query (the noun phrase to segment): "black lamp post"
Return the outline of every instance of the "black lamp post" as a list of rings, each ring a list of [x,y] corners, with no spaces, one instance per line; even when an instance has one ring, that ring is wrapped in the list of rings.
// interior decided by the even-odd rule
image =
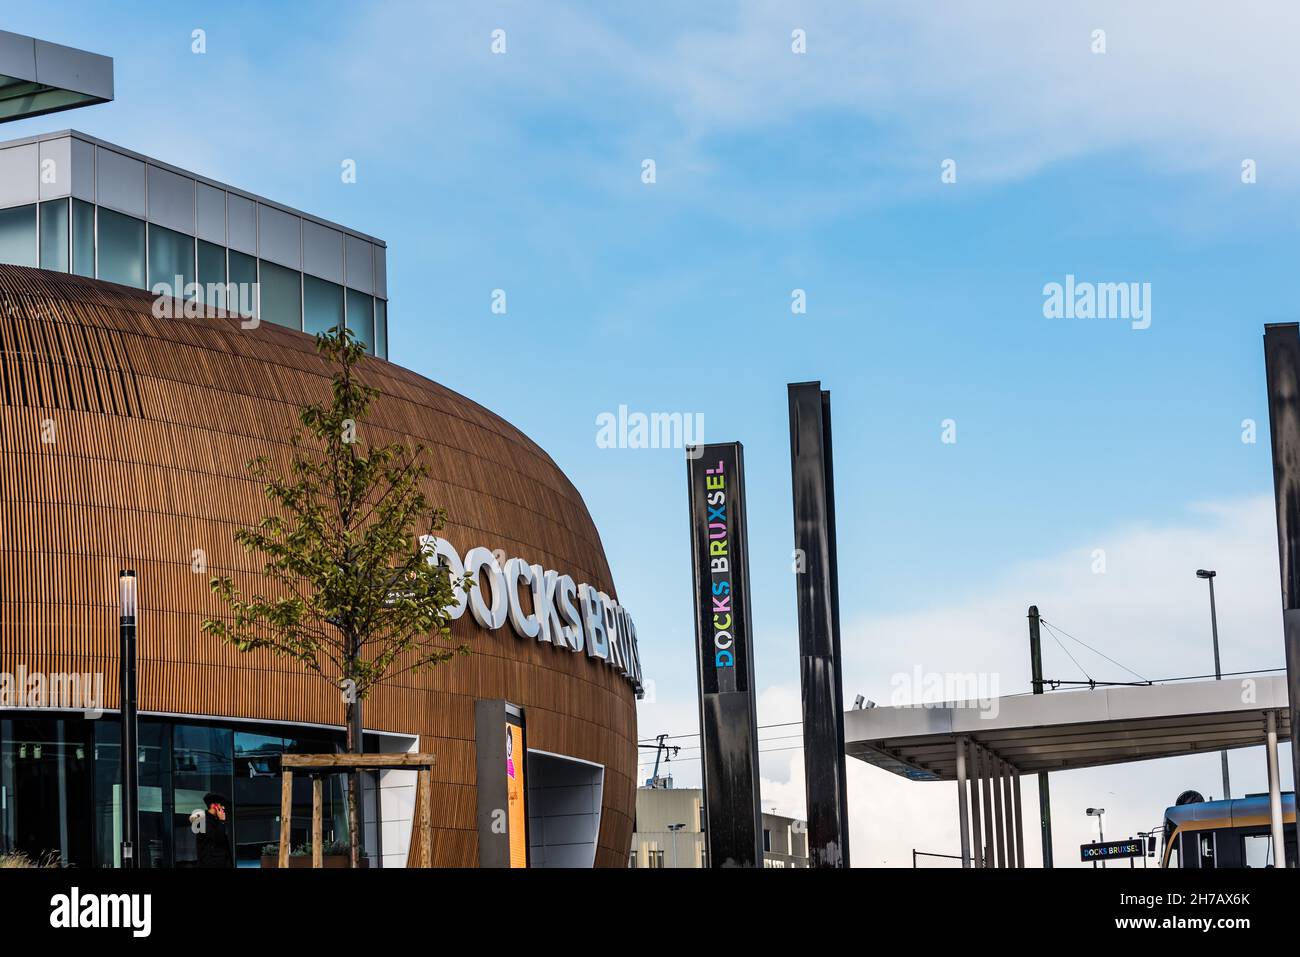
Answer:
[[[1198,569],[1196,573],[1197,577],[1208,581],[1210,603],[1215,672],[1216,680],[1221,680],[1221,671],[1214,588],[1214,580],[1217,574],[1215,570]],[[1221,765],[1223,785],[1223,800],[1230,800],[1230,790],[1229,773],[1227,751],[1223,750],[1221,754]]]
[[[119,572],[120,673],[119,692],[121,755],[121,868],[133,868],[137,866],[135,852],[138,835],[137,781],[138,777],[136,682],[137,578],[133,570]]]

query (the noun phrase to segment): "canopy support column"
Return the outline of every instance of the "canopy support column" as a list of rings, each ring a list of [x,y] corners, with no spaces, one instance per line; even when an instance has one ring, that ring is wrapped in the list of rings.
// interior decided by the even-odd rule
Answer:
[[[1266,731],[1267,771],[1274,867],[1284,868],[1287,866],[1281,799],[1279,773],[1277,725],[1277,712],[1269,711],[1266,716]]]
[[[978,755],[980,763],[982,779],[982,792],[984,812],[984,844],[985,866],[991,868],[996,866],[995,851],[994,822],[991,757],[983,748],[979,748]]]
[[[995,849],[996,853],[997,867],[1002,868],[1007,867],[1006,825],[1004,814],[1004,794],[1005,788],[1002,761],[990,753],[994,792],[994,803],[996,842]]]
[[[1013,769],[1012,776],[1012,792],[1014,803],[1014,813],[1016,848],[1017,852],[1015,866],[1022,869],[1025,867],[1025,854],[1022,809],[1022,799],[1020,775],[1018,770]]]
[[[966,740],[958,737],[955,746],[957,784],[959,811],[960,839],[962,867],[968,870],[971,866],[971,857],[966,759]]]
[[[970,799],[972,814],[972,824],[971,828],[973,857],[973,866],[977,868],[985,867],[982,834],[981,811],[981,782],[979,757],[976,744],[972,741],[968,740],[966,745],[969,753],[969,762],[972,774],[970,785]]]

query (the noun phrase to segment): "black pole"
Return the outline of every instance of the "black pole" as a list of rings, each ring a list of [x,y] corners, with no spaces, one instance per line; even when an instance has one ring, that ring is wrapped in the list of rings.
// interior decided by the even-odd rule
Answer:
[[[1216,575],[1212,570],[1208,575],[1209,592],[1216,682],[1222,679],[1217,623],[1214,582]],[[1220,752],[1223,787],[1223,800],[1231,800],[1231,795],[1228,755],[1226,749]]]
[[[1277,523],[1284,641],[1290,716],[1292,758],[1295,793],[1300,794],[1300,728],[1300,328],[1294,323],[1265,325],[1264,341]]]
[[[849,845],[844,735],[844,705],[840,667],[840,645],[830,408],[829,392],[821,391],[819,381],[788,385],[790,424],[796,584],[800,654],[809,856],[811,867],[849,867]]]
[[[137,621],[137,581],[134,570],[126,570],[119,573],[120,623],[120,678],[119,685],[122,837],[120,867],[129,869],[138,866],[135,852],[138,841],[138,792],[136,639]]]
[[[1040,771],[1037,776],[1038,781],[1043,867],[1048,870],[1053,868],[1053,858],[1049,780],[1047,771]],[[1044,693],[1044,685],[1042,673],[1042,661],[1039,611],[1036,605],[1031,605],[1028,611],[1031,659],[1032,684],[1033,694],[1038,695]]]

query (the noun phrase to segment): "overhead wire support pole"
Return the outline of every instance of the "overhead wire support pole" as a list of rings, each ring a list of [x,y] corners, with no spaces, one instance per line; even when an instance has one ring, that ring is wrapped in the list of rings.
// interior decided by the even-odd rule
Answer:
[[[1038,776],[1038,784],[1043,868],[1053,869],[1053,858],[1049,778],[1047,771],[1039,771]],[[1036,605],[1031,605],[1028,610],[1030,638],[1031,668],[1034,695],[1044,694],[1039,610]]]

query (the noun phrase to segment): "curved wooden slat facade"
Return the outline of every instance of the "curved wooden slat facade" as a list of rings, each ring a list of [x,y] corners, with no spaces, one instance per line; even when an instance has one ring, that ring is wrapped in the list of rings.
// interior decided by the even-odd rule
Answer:
[[[268,508],[260,486],[249,478],[244,464],[255,455],[284,456],[301,405],[326,397],[330,373],[309,336],[267,323],[246,331],[230,318],[155,318],[150,294],[96,280],[0,265],[0,662],[39,671],[102,672],[108,708],[117,707],[117,571],[131,566],[140,576],[139,705],[142,711],[342,725],[338,691],[297,664],[260,653],[241,654],[200,632],[201,619],[223,611],[206,586],[209,574],[231,574],[246,592],[261,586],[260,562],[233,543],[234,530],[255,523]],[[472,866],[477,860],[473,700],[504,697],[526,708],[531,747],[599,763],[606,768],[597,865],[624,867],[632,829],[636,757],[634,693],[614,669],[549,645],[517,639],[508,628],[488,633],[466,613],[452,629],[472,654],[381,687],[366,704],[366,727],[420,735],[419,749],[438,756],[433,774],[434,866]],[[597,532],[578,492],[544,452],[518,430],[472,401],[391,362],[366,360],[361,376],[383,393],[372,408],[366,441],[417,441],[428,447],[429,499],[450,513],[445,537],[462,550],[481,544],[561,571],[616,595]],[[193,571],[196,549],[206,554],[208,573]]]

